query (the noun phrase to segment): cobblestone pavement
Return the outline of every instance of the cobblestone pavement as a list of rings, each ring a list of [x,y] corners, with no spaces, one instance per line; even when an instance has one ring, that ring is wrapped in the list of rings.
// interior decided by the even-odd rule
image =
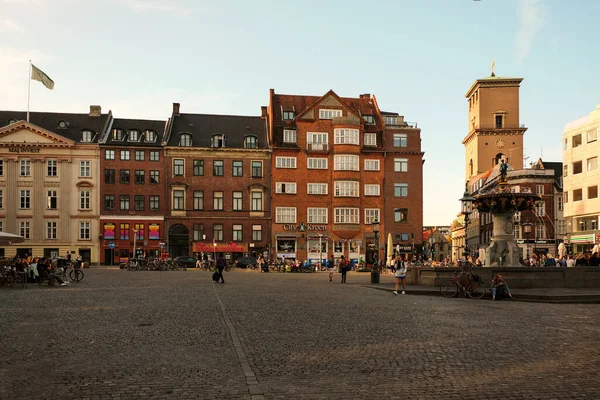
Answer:
[[[265,274],[237,271],[225,274],[226,285],[215,285],[207,272],[133,272],[117,270],[90,269],[83,282],[65,287],[0,288],[0,399],[112,399],[116,398],[293,399],[415,398],[424,399],[600,399],[600,325],[600,305],[582,305],[478,301],[425,296],[394,296],[387,291],[365,289],[369,275],[349,273],[348,284],[342,285],[337,274],[333,283],[328,283],[327,274]]]

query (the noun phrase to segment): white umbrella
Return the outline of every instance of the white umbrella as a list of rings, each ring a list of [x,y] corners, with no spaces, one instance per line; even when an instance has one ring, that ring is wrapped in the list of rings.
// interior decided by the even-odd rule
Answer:
[[[8,244],[10,245],[14,243],[20,243],[24,241],[25,239],[21,236],[9,233],[4,232],[0,232],[0,244],[4,245]]]
[[[391,233],[388,234],[387,247],[387,261],[386,265],[389,266],[391,265],[393,257],[393,244],[392,237]]]
[[[599,253],[600,251],[600,245],[597,244],[593,247],[592,252],[593,253]]]
[[[566,254],[567,249],[566,248],[565,244],[561,242],[558,247],[558,253],[559,259],[562,259]]]

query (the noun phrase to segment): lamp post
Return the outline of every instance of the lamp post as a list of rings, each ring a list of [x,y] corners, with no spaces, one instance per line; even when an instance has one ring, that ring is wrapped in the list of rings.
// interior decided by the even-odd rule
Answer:
[[[532,223],[528,221],[527,221],[522,224],[526,238],[526,258],[529,259],[528,241],[532,230]]]
[[[373,266],[371,274],[371,284],[378,284],[380,281],[380,272],[378,268],[379,252],[379,241],[380,223],[376,218],[372,223],[372,229],[373,231],[376,250],[373,261]]]
[[[322,260],[322,236],[324,236],[320,233],[318,234],[319,238],[319,257],[318,270],[322,269],[321,268]]]
[[[468,228],[469,216],[472,212],[472,205],[475,200],[470,194],[468,188],[468,181],[465,185],[465,191],[462,198],[460,199],[461,203],[461,212],[464,216],[465,222],[465,248],[463,254],[468,261],[469,250],[468,245]]]
[[[137,239],[137,235],[138,229],[134,228],[132,230],[134,234],[133,236],[134,236],[133,257],[133,258],[137,263],[136,245]]]
[[[215,240],[215,238],[213,238],[213,259],[215,263],[216,266],[216,248],[217,244]]]
[[[435,242],[432,235],[431,237],[430,235],[429,241],[430,253],[431,260],[433,263],[434,259],[434,246]],[[431,234],[433,235],[433,231]]]

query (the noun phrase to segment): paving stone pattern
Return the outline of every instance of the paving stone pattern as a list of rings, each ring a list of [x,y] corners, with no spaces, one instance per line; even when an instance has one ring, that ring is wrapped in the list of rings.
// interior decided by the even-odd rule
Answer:
[[[600,305],[497,302],[424,296],[394,296],[386,291],[365,288],[369,278],[366,274],[349,273],[347,285],[340,284],[339,276],[330,284],[326,274],[264,274],[241,271],[226,273],[224,285],[212,283],[210,273],[194,271],[168,272],[136,272],[91,268],[82,283],[64,287],[0,288],[0,399],[168,399],[378,399],[600,399],[600,325]]]

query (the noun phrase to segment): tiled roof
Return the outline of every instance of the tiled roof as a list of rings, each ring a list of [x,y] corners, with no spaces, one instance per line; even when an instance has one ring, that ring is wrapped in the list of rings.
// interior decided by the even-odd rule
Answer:
[[[225,144],[224,148],[244,148],[244,140],[247,135],[253,135],[257,137],[258,149],[268,149],[268,144],[265,121],[260,116],[241,116],[221,115],[199,114],[180,114],[173,117],[171,133],[168,139],[167,146],[178,146],[179,142],[180,134],[189,132],[192,136],[192,147],[197,147],[210,148],[212,135],[217,134],[225,134]]]
[[[107,129],[110,114],[102,114],[97,117],[90,117],[89,114],[38,112],[30,112],[30,123],[38,126],[59,135],[77,142],[81,142],[83,130],[89,130],[96,134],[92,136],[92,143],[97,143],[100,135]],[[0,111],[0,128],[8,125],[11,120],[19,121],[26,120],[26,112],[20,111]],[[61,128],[58,124],[65,122],[65,127]]]
[[[144,146],[160,146],[164,137],[166,120],[149,120],[125,119],[115,118],[112,123],[111,130],[103,143],[111,145]],[[152,142],[147,142],[145,135],[148,130],[156,132],[156,140]],[[135,141],[129,141],[129,131],[136,130],[139,132],[139,140]],[[115,129],[119,129],[123,131],[123,140],[114,140],[113,133]]]

